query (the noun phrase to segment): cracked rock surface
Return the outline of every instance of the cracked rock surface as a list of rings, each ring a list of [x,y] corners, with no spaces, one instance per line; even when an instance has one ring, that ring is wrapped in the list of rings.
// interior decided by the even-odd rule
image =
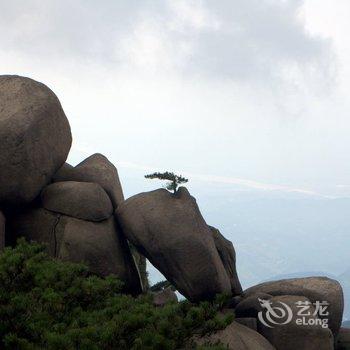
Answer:
[[[115,275],[125,283],[125,291],[134,294],[140,293],[142,289],[137,268],[132,257],[126,240],[121,233],[117,225],[113,216],[106,220],[99,222],[95,222],[78,219],[49,211],[43,208],[34,208],[26,211],[13,217],[10,223],[10,229],[12,234],[16,236],[24,236],[26,239],[36,241],[47,245],[47,251],[50,255],[67,261],[76,262],[83,262],[88,266],[91,272],[100,276]]]

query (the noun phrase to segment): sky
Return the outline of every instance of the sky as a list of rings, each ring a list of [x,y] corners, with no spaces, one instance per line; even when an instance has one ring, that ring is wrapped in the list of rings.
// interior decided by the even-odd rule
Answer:
[[[101,152],[110,158],[117,166],[129,196],[134,191],[128,184],[128,177],[154,170],[171,170],[185,174],[196,183],[231,185],[254,191],[296,192],[311,196],[336,197],[350,196],[349,121],[350,102],[347,95],[350,88],[350,43],[348,39],[350,4],[348,0],[207,0],[83,1],[0,0],[0,73],[25,75],[45,83],[57,94],[70,121],[74,139],[69,161],[76,164],[92,153]]]

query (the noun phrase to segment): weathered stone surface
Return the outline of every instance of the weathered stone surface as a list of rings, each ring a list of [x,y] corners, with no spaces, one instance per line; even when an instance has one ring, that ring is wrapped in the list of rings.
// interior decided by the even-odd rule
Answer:
[[[259,292],[266,293],[274,296],[285,295],[299,295],[307,297],[312,303],[326,301],[329,303],[328,312],[329,310],[329,327],[335,335],[336,335],[341,325],[344,305],[344,299],[341,285],[335,280],[330,279],[326,277],[309,277],[307,278],[298,278],[275,281],[263,283],[252,287],[248,289],[244,292],[245,296],[247,297]]]
[[[176,293],[170,288],[165,288],[164,290],[157,292],[153,293],[153,304],[158,307],[161,307],[170,302],[177,302],[178,300]]]
[[[229,350],[273,350],[275,349],[263,336],[251,329],[242,325],[237,322],[232,322],[229,326],[224,329],[207,336],[200,338],[195,338],[194,343],[198,345],[205,345],[210,344],[214,345],[219,342],[227,346]],[[295,350],[298,348],[293,348]]]
[[[107,220],[98,223],[85,221],[64,216],[60,217],[63,222],[64,230],[61,241],[59,243],[58,257],[64,260],[75,262],[83,262],[87,264],[91,271],[101,276],[105,276],[113,274],[132,285],[139,288],[139,276],[130,253],[127,243],[120,233],[113,217]],[[134,285],[136,279],[138,286]]]
[[[348,328],[341,328],[339,331],[339,333],[337,339],[337,345],[336,349],[339,350],[350,350],[350,329]]]
[[[244,318],[235,318],[235,322],[236,322],[249,328],[255,331],[257,331],[257,319],[252,317],[246,317]]]
[[[5,218],[2,212],[0,210],[0,252],[5,246]]]
[[[133,260],[127,243],[120,231],[115,221],[113,215],[110,219],[99,222],[86,221],[55,213],[42,208],[35,208],[27,211],[12,218],[10,230],[16,237],[23,236],[30,241],[35,241],[46,244],[48,253],[53,256],[69,261],[86,263],[92,272],[102,276],[106,276],[113,273],[125,283],[125,291],[136,294],[142,291],[138,272]]]
[[[242,293],[242,288],[237,274],[236,267],[236,255],[235,250],[232,243],[223,236],[218,229],[214,228],[216,227],[209,226],[213,236],[215,245],[220,257],[227,274],[229,277],[231,285],[231,290],[233,295],[238,295]]]
[[[231,308],[234,309],[243,299],[242,295],[239,295],[235,296],[228,300],[225,304],[225,305],[227,308]]]
[[[66,162],[65,162],[52,177],[52,181],[55,182],[67,181],[67,178],[68,180],[72,170],[74,167],[68,163]]]
[[[170,282],[185,296],[192,301],[204,300],[212,298],[218,293],[229,293],[231,289],[231,283],[218,253],[210,230],[203,218],[195,201],[186,188],[181,187],[175,195],[163,189],[139,194],[128,199],[118,207],[116,214],[124,234],[141,253],[146,256],[155,267],[159,269]]]
[[[8,219],[9,232],[11,233],[12,241],[15,242],[17,238],[24,237],[29,241],[33,241],[45,244],[47,248],[47,252],[52,256],[57,257],[60,241],[64,231],[64,225],[59,225],[61,215],[46,210],[41,208],[35,208],[16,214]]]
[[[98,183],[106,191],[110,198],[115,209],[116,207],[125,200],[119,178],[117,169],[106,157],[101,154],[93,154],[75,167],[71,167],[67,162],[54,176],[52,181],[57,182],[68,181],[87,182]]]
[[[235,308],[235,313],[237,317],[257,317],[259,312],[262,311],[262,307],[259,301],[259,299],[266,300],[272,299],[272,295],[271,295],[264,293],[256,293],[245,298],[240,302],[239,302]]]
[[[266,316],[267,308],[263,314],[263,318],[267,325],[263,324],[259,318],[258,329],[261,334],[278,350],[334,350],[333,335],[329,328],[323,328],[321,324],[316,322],[321,320],[314,316],[315,309],[311,306],[307,313],[310,311],[310,316],[304,316],[304,324],[301,324],[296,321],[302,317],[297,313],[301,311],[297,303],[312,303],[309,299],[303,296],[289,295],[277,296],[270,298],[271,306],[278,316],[276,319],[270,312],[269,315],[274,323],[271,324]],[[282,313],[277,307],[285,311],[284,317],[280,317]]]
[[[113,213],[113,207],[111,201],[103,188],[98,183],[80,182],[67,181],[65,182],[57,182],[45,187],[41,194],[41,196],[43,207],[54,212],[85,220],[98,222],[109,218]]]
[[[0,77],[0,198],[0,202],[13,205],[31,202],[51,179],[52,175],[59,169],[66,160],[72,141],[70,126],[59,101],[54,93],[45,85],[28,78],[4,75]]]

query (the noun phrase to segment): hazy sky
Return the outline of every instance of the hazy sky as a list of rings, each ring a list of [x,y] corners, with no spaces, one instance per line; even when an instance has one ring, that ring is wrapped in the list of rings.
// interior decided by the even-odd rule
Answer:
[[[236,183],[249,189],[280,190],[296,190],[333,196],[350,195],[350,128],[348,95],[350,90],[350,2],[346,0],[196,0],[82,1],[0,0],[0,73],[25,75],[46,83],[56,92],[71,123],[74,139],[70,160],[73,164],[98,151],[109,156],[123,173],[129,169],[168,169],[190,174],[193,179],[223,183]]]

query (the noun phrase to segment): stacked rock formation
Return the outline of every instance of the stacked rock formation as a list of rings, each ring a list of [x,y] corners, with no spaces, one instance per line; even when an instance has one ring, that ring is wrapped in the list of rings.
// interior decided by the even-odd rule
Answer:
[[[55,257],[75,262],[85,262],[92,272],[102,276],[114,274],[124,282],[126,291],[136,294],[142,291],[139,275],[126,239],[120,231],[113,214],[118,205],[124,200],[117,170],[103,155],[94,154],[75,167],[65,164],[72,141],[70,126],[59,101],[53,92],[44,85],[31,79],[17,76],[0,76],[0,204],[6,218],[6,229],[4,229],[5,217],[0,214],[0,249],[4,244],[4,237],[6,232],[6,241],[13,244],[19,236],[46,244],[48,253]]]
[[[58,99],[48,87],[31,79],[17,76],[0,76],[0,250],[7,244],[14,244],[17,238],[24,236],[29,240],[44,243],[49,254],[56,258],[74,262],[83,262],[89,266],[91,272],[103,276],[114,274],[125,283],[125,293],[140,294],[147,283],[145,256],[164,274],[170,283],[188,299],[194,302],[213,299],[216,294],[223,293],[230,295],[232,299],[223,312],[235,313],[235,321],[225,329],[204,337],[195,337],[190,341],[200,345],[222,341],[229,349],[240,350],[314,350],[331,350],[349,343],[349,333],[340,328],[344,305],[342,289],[338,282],[324,277],[293,279],[263,283],[243,291],[236,270],[236,255],[233,245],[215,227],[208,226],[201,214],[196,201],[183,186],[174,195],[164,189],[139,194],[125,200],[117,169],[106,157],[100,154],[93,154],[76,166],[66,163],[72,140],[70,126]],[[159,307],[169,301],[176,302],[177,298],[171,288],[154,294],[154,304]],[[297,324],[297,305],[311,305],[305,324]],[[327,302],[327,314],[318,313],[316,309],[317,302]],[[283,310],[281,305],[290,310],[285,321],[279,319]],[[322,321],[327,321],[327,327],[322,326]],[[272,319],[272,325],[263,321]]]

